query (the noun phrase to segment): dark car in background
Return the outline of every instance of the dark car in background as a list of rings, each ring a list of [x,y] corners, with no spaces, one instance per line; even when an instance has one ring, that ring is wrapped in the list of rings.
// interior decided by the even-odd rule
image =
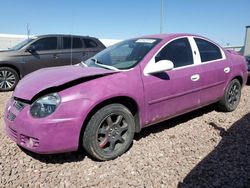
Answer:
[[[248,63],[248,71],[250,75],[250,56],[246,56],[246,59]]]
[[[12,48],[4,51],[0,51],[0,91],[8,91],[13,90],[20,79],[26,75],[32,72],[42,68],[59,66],[72,65],[79,63],[93,56],[97,53],[103,50],[105,47],[97,38],[86,36],[64,35],[43,35],[26,39]]]

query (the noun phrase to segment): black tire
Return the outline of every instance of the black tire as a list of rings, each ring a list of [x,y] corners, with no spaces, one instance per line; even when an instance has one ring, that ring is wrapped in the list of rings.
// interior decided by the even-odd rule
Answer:
[[[226,89],[223,97],[219,103],[219,108],[224,111],[229,112],[234,111],[237,107],[240,101],[241,95],[241,89],[242,87],[239,81],[240,80],[234,79],[229,84]]]
[[[19,80],[19,76],[17,72],[13,69],[8,67],[0,67],[0,92],[3,92],[10,91],[14,90]]]
[[[124,106],[120,104],[111,104],[104,107],[99,110],[92,116],[87,125],[85,131],[83,135],[83,146],[86,151],[93,157],[98,160],[103,160],[101,161],[109,160],[113,159],[121,155],[126,152],[129,147],[132,143],[134,135],[135,129],[135,123],[134,118],[130,111]]]

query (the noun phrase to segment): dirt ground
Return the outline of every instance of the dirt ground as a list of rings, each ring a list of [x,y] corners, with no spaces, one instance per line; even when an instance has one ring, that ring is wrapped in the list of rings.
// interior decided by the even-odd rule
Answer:
[[[0,133],[0,187],[93,187],[172,187],[250,187],[250,94],[250,86],[246,86],[242,92],[241,102],[236,111],[229,113],[218,112],[215,105],[213,105],[145,129],[135,137],[132,147],[122,156],[114,160],[106,162],[97,162],[87,156],[85,152],[80,152],[52,155],[38,155],[23,150],[13,142],[5,135],[2,124],[3,118],[3,112],[6,102],[10,97],[12,93],[0,93],[0,116],[1,120]]]

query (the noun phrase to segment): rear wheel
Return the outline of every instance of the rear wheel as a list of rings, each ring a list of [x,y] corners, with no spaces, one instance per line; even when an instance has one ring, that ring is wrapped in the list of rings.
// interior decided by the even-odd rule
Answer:
[[[240,101],[241,95],[241,85],[239,81],[240,80],[235,79],[231,81],[227,87],[224,95],[222,99],[219,103],[219,107],[223,110],[229,112],[234,111],[237,107]]]
[[[9,91],[13,90],[16,86],[19,80],[19,77],[17,73],[14,69],[7,67],[0,67],[0,91]]]
[[[92,117],[86,127],[83,137],[83,145],[85,149],[90,155],[99,160],[108,160],[113,159],[124,153],[128,149],[132,142],[134,135],[135,129],[135,125],[134,118],[130,111],[124,106],[120,104],[112,104],[104,107],[97,111]]]

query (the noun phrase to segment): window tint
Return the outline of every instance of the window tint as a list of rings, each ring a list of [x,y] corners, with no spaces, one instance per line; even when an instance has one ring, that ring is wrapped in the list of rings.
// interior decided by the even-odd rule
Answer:
[[[73,48],[83,48],[82,41],[81,42],[80,38],[73,38]]]
[[[222,55],[220,50],[219,47],[218,47],[210,42],[207,41],[202,39],[195,38],[195,40],[199,50],[201,58],[201,61],[203,62],[219,59],[223,58],[222,57]]]
[[[98,46],[97,43],[90,39],[83,39],[85,44],[85,47],[88,48],[94,48]]]
[[[63,49],[71,49],[72,44],[72,40],[71,39],[73,38],[69,37],[63,37]]]
[[[56,50],[57,48],[57,37],[47,37],[49,38],[44,38],[37,41],[32,44],[33,45],[34,45],[37,51],[48,50]]]
[[[161,60],[169,60],[173,62],[175,68],[193,64],[193,59],[191,47],[187,38],[182,38],[173,41],[168,44],[156,55],[155,60],[157,62]]]

